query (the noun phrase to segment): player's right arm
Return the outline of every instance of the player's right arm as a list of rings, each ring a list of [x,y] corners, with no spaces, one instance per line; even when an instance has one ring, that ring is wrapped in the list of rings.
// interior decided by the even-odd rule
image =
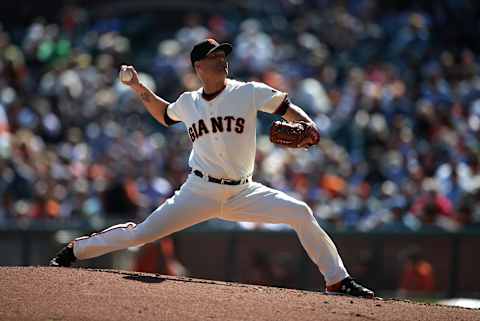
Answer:
[[[126,70],[130,70],[134,76],[129,81],[125,81],[121,80],[123,84],[128,85],[136,94],[151,115],[159,122],[164,126],[168,127],[165,117],[167,107],[170,103],[158,96],[142,83],[140,81],[137,73],[133,66],[126,66]],[[125,69],[125,65],[121,67]]]

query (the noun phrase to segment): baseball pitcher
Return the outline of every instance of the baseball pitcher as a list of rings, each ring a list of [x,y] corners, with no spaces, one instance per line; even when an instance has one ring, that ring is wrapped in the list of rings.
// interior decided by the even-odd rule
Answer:
[[[194,45],[190,55],[192,65],[203,86],[198,91],[185,92],[175,102],[170,103],[158,96],[140,82],[136,70],[131,66],[122,66],[119,79],[136,93],[152,116],[163,125],[167,127],[179,122],[184,122],[193,145],[189,159],[190,173],[186,181],[175,194],[156,209],[145,221],[137,225],[131,222],[114,226],[100,232],[73,240],[50,261],[51,266],[70,266],[74,261],[92,258],[114,251],[151,242],[211,218],[220,218],[225,220],[288,224],[295,230],[301,243],[326,280],[327,291],[361,297],[372,298],[374,293],[356,282],[348,274],[333,242],[316,221],[308,205],[282,192],[252,181],[256,148],[256,120],[258,111],[280,115],[285,121],[272,125],[271,142],[291,147],[306,148],[319,142],[320,136],[314,123],[302,109],[290,102],[286,93],[259,82],[242,82],[227,78],[229,69],[226,57],[232,52],[232,46],[227,43],[220,44],[211,38]]]

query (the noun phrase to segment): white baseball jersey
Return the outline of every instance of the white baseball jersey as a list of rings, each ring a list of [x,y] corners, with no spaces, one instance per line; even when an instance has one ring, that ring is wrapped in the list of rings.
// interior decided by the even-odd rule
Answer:
[[[241,181],[239,184],[231,185],[219,184],[199,177],[191,173],[180,189],[170,198],[158,207],[145,221],[138,225],[132,222],[111,227],[99,233],[76,239],[73,246],[74,255],[78,259],[87,259],[132,246],[137,246],[166,236],[198,223],[214,218],[220,218],[225,220],[288,224],[296,231],[300,241],[308,254],[325,278],[327,285],[334,284],[345,278],[348,274],[334,244],[316,221],[311,210],[307,204],[284,193],[250,180],[242,180],[253,173],[256,145],[256,120],[258,110],[273,114],[281,106],[286,94],[261,83],[253,82],[246,83],[228,79],[225,89],[213,99],[208,101],[203,98],[201,90],[182,94],[177,101],[168,107],[166,115],[175,121],[181,121],[186,124],[193,147],[188,164],[193,168],[213,177]]]
[[[243,82],[227,79],[226,87],[220,94],[210,101],[205,100],[202,96],[202,89],[182,94],[177,101],[168,106],[167,114],[172,120],[184,122],[193,145],[189,160],[189,166],[213,177],[231,179],[236,180],[247,177],[253,173],[256,148],[256,126],[257,112],[261,111],[273,114],[285,98],[287,94],[262,83],[254,82]]]

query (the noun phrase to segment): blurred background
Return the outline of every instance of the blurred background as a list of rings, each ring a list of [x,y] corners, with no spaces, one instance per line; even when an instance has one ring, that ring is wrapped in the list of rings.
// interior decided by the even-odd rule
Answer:
[[[156,123],[131,91],[116,80],[120,64],[134,64],[146,85],[171,102],[185,91],[200,88],[190,66],[189,53],[193,44],[208,37],[233,43],[235,49],[230,57],[231,78],[261,81],[286,92],[313,117],[323,134],[320,146],[307,152],[274,147],[267,138],[273,116],[259,115],[255,179],[309,203],[317,219],[334,240],[351,274],[381,295],[425,299],[464,297],[480,298],[480,255],[480,138],[479,5],[473,0],[414,1],[334,0],[195,1],[29,1],[19,0],[0,3],[0,235],[1,265],[46,265],[51,255],[72,238],[129,220],[139,223],[181,185],[188,172],[187,160],[191,145],[182,124],[167,129]],[[288,226],[235,223],[212,220],[141,248],[134,248],[81,263],[81,266],[114,268],[314,290],[323,289],[323,280]]]

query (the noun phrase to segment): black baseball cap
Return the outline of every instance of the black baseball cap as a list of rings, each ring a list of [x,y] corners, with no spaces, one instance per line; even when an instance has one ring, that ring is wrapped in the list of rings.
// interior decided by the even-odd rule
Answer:
[[[194,63],[199,60],[203,59],[213,52],[218,51],[223,51],[227,57],[231,53],[232,49],[232,45],[228,43],[224,43],[220,44],[213,39],[209,38],[195,45],[192,50],[190,55],[191,59],[192,66],[194,67]]]

